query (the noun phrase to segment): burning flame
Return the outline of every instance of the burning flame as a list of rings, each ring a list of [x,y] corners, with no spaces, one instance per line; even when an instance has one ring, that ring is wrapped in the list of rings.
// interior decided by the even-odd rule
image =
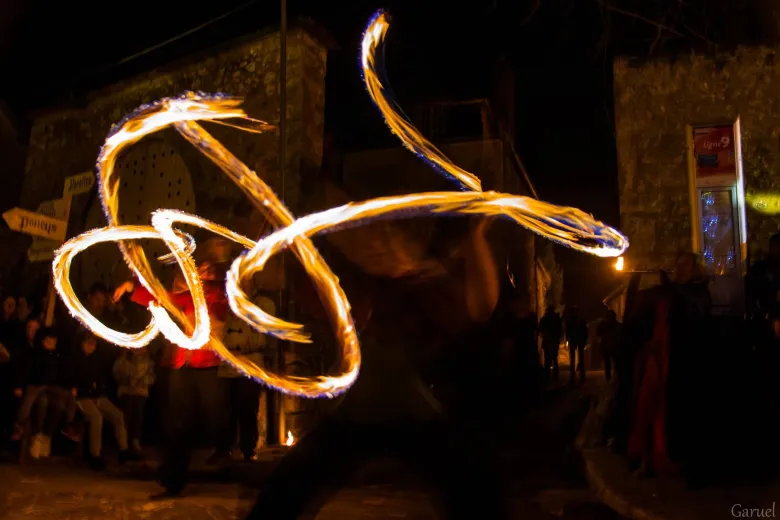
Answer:
[[[615,265],[615,270],[618,271],[623,271],[624,267],[624,258],[621,256],[617,258]]]
[[[386,95],[387,81],[380,81],[381,69],[375,63],[389,25],[386,15],[381,11],[372,18],[363,38],[361,63],[366,89],[387,123],[404,145],[467,191],[420,193],[351,203],[297,219],[265,182],[199,125],[198,121],[213,121],[255,134],[275,129],[271,125],[248,117],[239,107],[241,100],[225,96],[189,93],[140,107],[111,130],[96,161],[99,190],[108,227],[91,230],[65,243],[57,252],[52,265],[56,290],[72,314],[97,335],[117,345],[134,348],[148,344],[159,333],[177,345],[189,349],[210,348],[245,375],[281,392],[302,397],[333,397],[347,390],[357,380],[361,359],[358,338],[350,312],[350,304],[338,281],[309,238],[345,226],[356,226],[380,218],[452,214],[502,216],[546,238],[584,252],[605,257],[620,256],[629,245],[624,236],[577,209],[560,207],[526,197],[482,191],[478,177],[456,166],[417,131]],[[205,229],[242,245],[248,251],[234,261],[226,279],[226,292],[232,311],[258,331],[292,342],[311,342],[302,325],[268,315],[249,299],[242,287],[277,253],[290,248],[312,279],[331,322],[342,359],[342,373],[308,378],[278,374],[228,350],[212,331],[201,280],[191,254],[196,245],[191,237],[173,228],[174,224],[186,224]],[[261,213],[275,226],[276,232],[256,242],[198,216],[168,209],[160,209],[151,216],[151,226],[132,226],[121,224],[119,209],[120,178],[114,167],[118,156],[139,139],[171,126],[216,164],[239,187]],[[141,284],[155,297],[157,303],[148,304],[152,319],[143,331],[129,335],[109,328],[92,316],[76,297],[69,278],[72,258],[92,245],[117,241],[126,262]],[[195,306],[194,324],[174,305],[162,283],[156,277],[137,239],[162,239],[171,252],[156,260],[179,264]],[[287,442],[295,442],[290,431]]]
[[[287,447],[294,445],[295,441],[295,439],[292,433],[288,430],[286,439],[284,443]]]

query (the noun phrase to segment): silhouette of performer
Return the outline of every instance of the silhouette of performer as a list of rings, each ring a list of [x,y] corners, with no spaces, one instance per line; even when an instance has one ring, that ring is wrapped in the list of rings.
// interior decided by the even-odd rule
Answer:
[[[391,455],[416,465],[436,488],[434,504],[442,518],[473,518],[478,510],[480,518],[500,519],[507,517],[503,492],[489,447],[479,434],[489,427],[479,413],[454,406],[447,410],[450,421],[445,420],[443,408],[421,379],[410,354],[421,354],[420,346],[440,344],[464,331],[468,326],[486,321],[492,314],[498,298],[497,274],[485,234],[489,226],[487,219],[471,223],[468,239],[459,241],[456,254],[441,262],[431,259],[393,223],[376,224],[329,237],[340,253],[364,272],[353,283],[337,270],[351,300],[359,327],[362,316],[372,316],[361,336],[363,360],[358,381],[348,390],[338,408],[294,446],[263,485],[249,518],[282,520],[314,517],[330,496],[344,486],[360,464],[377,455]],[[422,326],[415,335],[405,331],[410,316],[419,318]],[[335,270],[338,260],[324,251]],[[303,306],[308,299],[304,294],[296,294]],[[433,313],[424,311],[426,301]],[[316,296],[311,295],[307,301],[316,302]],[[435,334],[424,336],[424,330]],[[366,271],[376,276],[365,277]]]

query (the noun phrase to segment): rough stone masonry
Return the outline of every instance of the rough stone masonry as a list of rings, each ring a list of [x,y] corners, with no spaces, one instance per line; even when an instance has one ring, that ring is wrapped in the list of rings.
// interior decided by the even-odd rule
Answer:
[[[740,47],[735,52],[712,55],[686,55],[646,60],[619,58],[614,63],[615,109],[619,171],[619,189],[622,231],[628,235],[631,245],[627,255],[630,265],[643,269],[671,268],[677,251],[691,249],[692,239],[686,141],[686,124],[729,124],[740,118],[745,193],[766,192],[780,193],[780,88],[779,48],[767,47]],[[780,216],[765,216],[747,207],[748,259],[754,262],[767,249],[769,237],[780,229]]]
[[[65,177],[92,170],[102,143],[112,125],[138,106],[165,97],[175,96],[187,90],[227,93],[245,98],[244,108],[250,116],[276,124],[279,120],[279,32],[274,32],[237,41],[199,56],[194,56],[106,89],[91,96],[86,106],[54,111],[36,118],[32,128],[21,202],[21,207],[34,208],[43,200],[61,197]],[[287,104],[287,144],[285,201],[295,213],[300,205],[299,195],[302,178],[320,170],[324,121],[324,83],[326,63],[326,49],[302,28],[291,28],[288,33]],[[211,163],[172,130],[156,134],[174,147],[187,164],[195,187],[196,207],[200,215],[250,235],[259,230],[263,218],[249,207],[240,191]],[[278,133],[251,134],[206,123],[207,129],[278,192],[281,184],[279,176]],[[74,200],[68,232],[72,237],[84,230],[79,226],[89,208],[83,200]],[[27,265],[25,276],[46,276],[49,267],[41,263]]]

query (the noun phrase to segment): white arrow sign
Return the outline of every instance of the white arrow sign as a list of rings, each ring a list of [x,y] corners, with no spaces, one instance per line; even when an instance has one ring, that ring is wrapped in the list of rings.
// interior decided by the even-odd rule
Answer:
[[[52,218],[41,214],[19,208],[14,208],[3,213],[3,218],[12,230],[32,235],[60,241],[64,241],[66,237],[67,225],[67,221]]]
[[[64,191],[63,196],[66,197],[88,192],[91,190],[95,182],[95,176],[90,172],[86,172],[84,173],[68,177],[65,180]]]

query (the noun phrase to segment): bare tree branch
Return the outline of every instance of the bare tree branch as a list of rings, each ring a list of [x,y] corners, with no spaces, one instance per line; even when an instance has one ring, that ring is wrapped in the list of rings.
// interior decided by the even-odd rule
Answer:
[[[618,8],[607,3],[602,0],[597,1],[608,10],[622,15],[634,18],[648,24],[656,27],[660,30],[664,30],[677,36],[684,36],[682,33],[671,27],[662,24],[640,14]]]
[[[535,4],[529,13],[521,23],[520,25],[523,26],[527,24],[534,16],[538,10],[540,6],[541,2],[541,0],[535,0]]]

